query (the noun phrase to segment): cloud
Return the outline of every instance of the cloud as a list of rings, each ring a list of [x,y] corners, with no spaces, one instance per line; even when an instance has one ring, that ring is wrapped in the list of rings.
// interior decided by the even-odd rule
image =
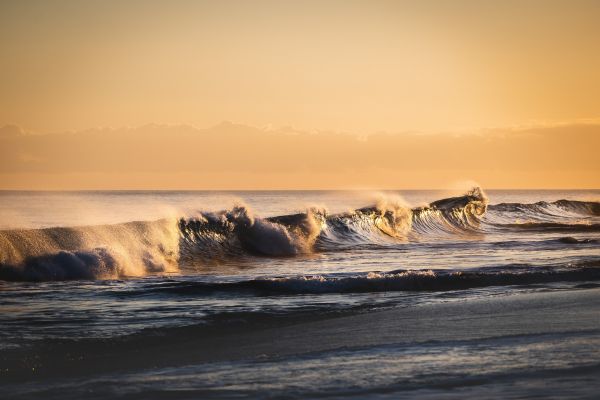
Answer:
[[[7,137],[24,135],[25,134],[24,130],[20,127],[16,125],[13,125],[9,124],[2,127],[0,127],[0,138],[3,137]]]
[[[294,188],[294,179],[312,177],[313,187],[345,187],[353,182],[355,186],[370,186],[401,187],[435,187],[445,180],[474,179],[492,186],[517,187],[565,187],[571,182],[588,187],[600,187],[600,161],[596,153],[600,145],[600,123],[581,123],[519,128],[499,128],[459,134],[380,133],[362,136],[331,132],[305,132],[290,128],[264,129],[227,122],[202,130],[188,125],[147,125],[135,128],[93,129],[80,132],[26,135],[18,128],[3,128],[0,138],[0,172],[16,180],[18,175],[36,176],[63,175],[68,183],[68,174],[118,176],[121,180],[131,174],[131,187],[137,187],[134,176],[144,175],[197,177],[196,181],[186,183],[193,188],[247,187],[241,177],[252,175],[261,188]],[[157,180],[155,184],[161,187],[167,183]],[[187,188],[183,181],[178,187]]]

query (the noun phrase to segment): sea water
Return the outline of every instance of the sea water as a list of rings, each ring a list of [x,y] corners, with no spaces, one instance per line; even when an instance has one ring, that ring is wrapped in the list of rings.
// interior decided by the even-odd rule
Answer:
[[[86,398],[114,396],[148,398],[249,397],[253,398],[324,397],[520,398],[528,396],[594,398],[600,372],[600,307],[600,191],[488,191],[476,188],[464,193],[421,191],[118,192],[0,192],[0,393],[5,398]]]

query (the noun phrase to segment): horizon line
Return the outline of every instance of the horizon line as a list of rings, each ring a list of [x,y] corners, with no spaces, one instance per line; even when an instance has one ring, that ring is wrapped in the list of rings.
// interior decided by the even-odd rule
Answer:
[[[0,189],[0,192],[23,192],[54,193],[98,192],[303,192],[341,192],[364,191],[454,191],[458,192],[468,190],[468,188],[463,189],[443,188],[429,188],[421,189],[399,188],[394,189],[378,188],[332,188],[330,189],[321,188],[317,189]],[[494,187],[488,188],[477,186],[472,187],[479,187],[486,191],[600,191],[600,188],[498,188]]]

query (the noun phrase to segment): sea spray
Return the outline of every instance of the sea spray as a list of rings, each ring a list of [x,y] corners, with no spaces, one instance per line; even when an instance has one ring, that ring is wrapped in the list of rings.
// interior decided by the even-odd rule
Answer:
[[[111,279],[128,276],[142,276],[154,272],[173,272],[178,270],[179,240],[179,231],[175,220],[164,219],[151,222],[132,222],[120,224],[85,227],[53,228],[0,231],[0,277],[6,279],[47,280],[80,279]]]

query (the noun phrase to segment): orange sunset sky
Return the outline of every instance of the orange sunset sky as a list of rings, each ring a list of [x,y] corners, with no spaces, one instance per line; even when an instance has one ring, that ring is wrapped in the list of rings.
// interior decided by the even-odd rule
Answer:
[[[426,1],[69,1],[0,1],[0,189],[312,189],[361,188],[406,189],[443,188],[456,182],[475,181],[487,188],[600,188],[600,1]]]

